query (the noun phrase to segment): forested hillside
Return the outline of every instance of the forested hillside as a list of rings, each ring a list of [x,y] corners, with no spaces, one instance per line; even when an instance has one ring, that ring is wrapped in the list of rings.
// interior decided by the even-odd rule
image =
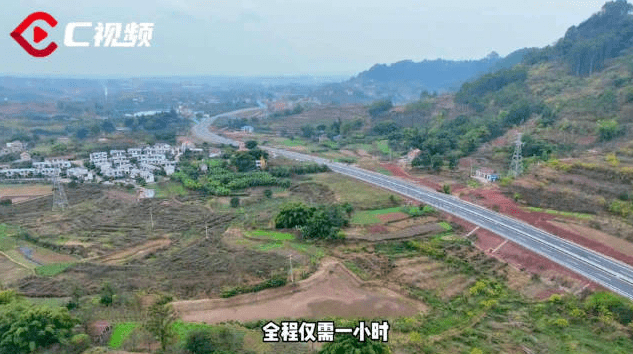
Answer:
[[[602,223],[602,230],[633,240],[630,227],[633,223],[633,193],[630,188],[633,177],[633,25],[632,5],[623,0],[606,2],[601,10],[579,25],[569,29],[564,37],[551,46],[529,52],[522,63],[484,75],[462,85],[458,93],[445,95],[424,95],[420,101],[392,110],[372,115],[374,133],[387,135],[392,148],[405,152],[418,148],[422,153],[412,162],[415,167],[431,172],[447,171],[458,168],[460,159],[475,161],[476,166],[494,168],[503,178],[502,186],[509,194],[531,206],[616,216],[627,223]],[[516,179],[510,178],[509,168],[518,133],[522,133],[523,174]]]

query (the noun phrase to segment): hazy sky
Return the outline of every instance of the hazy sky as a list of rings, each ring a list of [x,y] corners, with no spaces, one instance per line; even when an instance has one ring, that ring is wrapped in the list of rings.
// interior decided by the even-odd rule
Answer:
[[[530,1],[484,0],[475,1],[447,0],[232,0],[225,1],[129,0],[72,1],[61,0],[7,0],[0,12],[0,74],[40,75],[137,76],[202,75],[236,75],[355,74],[377,63],[390,63],[407,59],[418,61],[425,59],[479,59],[494,50],[503,56],[521,47],[544,46],[563,36],[568,27],[579,23],[601,8],[605,1],[574,1],[534,0]],[[64,29],[67,22],[155,22],[154,36],[151,48],[72,48],[63,46]],[[36,22],[51,35],[39,44],[46,46],[53,39],[60,47],[48,58],[32,58],[8,35],[29,13],[46,10],[60,23],[53,29],[41,21]],[[93,30],[85,29],[77,33],[92,34]],[[31,28],[24,35],[32,40]]]

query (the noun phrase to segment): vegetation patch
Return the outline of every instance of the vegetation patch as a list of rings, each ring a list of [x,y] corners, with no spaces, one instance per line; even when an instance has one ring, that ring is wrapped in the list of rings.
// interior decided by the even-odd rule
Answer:
[[[590,220],[594,218],[595,216],[590,214],[582,213],[570,212],[562,211],[551,209],[547,209],[535,207],[527,207],[528,210],[534,212],[543,212],[554,215],[558,215],[577,218],[580,219]]]
[[[246,235],[250,237],[280,241],[293,240],[296,238],[293,234],[281,232],[264,230],[256,230],[252,231],[246,231]]]
[[[449,232],[452,231],[452,226],[447,222],[443,221],[439,223],[438,224],[447,231]]]
[[[135,322],[123,322],[125,323],[120,323],[115,326],[111,336],[108,344],[110,348],[117,349],[121,347],[125,341],[132,333],[135,329],[139,327],[139,323]]]
[[[273,243],[268,243],[260,245],[257,246],[256,249],[262,251],[268,251],[274,249],[283,247],[283,243],[279,242],[271,242]]]
[[[389,155],[391,152],[391,148],[389,147],[388,140],[379,140],[381,141],[377,141],[376,144],[377,147],[380,152],[386,155]]]
[[[265,281],[254,285],[238,286],[237,287],[225,288],[222,292],[220,297],[226,298],[241,294],[261,291],[268,288],[272,288],[285,286],[287,282],[287,278],[286,274],[278,274]]]
[[[363,225],[367,225],[374,224],[383,222],[378,218],[379,215],[383,215],[385,214],[401,212],[401,207],[394,207],[392,208],[373,210],[366,210],[357,212],[353,214],[351,221],[352,224]]]
[[[41,276],[50,277],[57,275],[61,273],[69,267],[76,263],[71,262],[69,263],[56,263],[39,266],[35,269],[36,274]]]

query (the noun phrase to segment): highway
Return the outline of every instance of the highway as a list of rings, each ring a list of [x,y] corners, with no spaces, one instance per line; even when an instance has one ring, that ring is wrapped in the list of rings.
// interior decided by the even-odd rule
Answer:
[[[558,237],[526,223],[463,200],[453,196],[437,192],[423,186],[416,185],[396,177],[388,176],[318,157],[270,147],[262,146],[261,148],[280,156],[300,161],[308,161],[327,165],[332,171],[387,189],[451,214],[490,231],[520,245],[597,283],[621,295],[633,300],[633,267],[614,259]],[[215,119],[246,111],[241,110],[224,114],[205,119],[191,130],[196,137],[210,142],[237,145],[236,141],[211,133],[208,128]]]

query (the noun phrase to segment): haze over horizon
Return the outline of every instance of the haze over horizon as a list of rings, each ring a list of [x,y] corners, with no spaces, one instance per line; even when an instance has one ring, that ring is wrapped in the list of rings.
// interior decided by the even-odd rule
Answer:
[[[205,2],[168,0],[148,1],[73,2],[69,1],[37,0],[28,5],[18,2],[7,2],[0,18],[0,46],[0,75],[96,77],[113,76],[119,77],[212,76],[353,75],[378,63],[391,63],[403,60],[445,59],[454,60],[479,59],[494,51],[504,56],[519,48],[547,46],[561,37],[570,26],[579,24],[601,8],[605,1],[555,1],[539,0],[527,3],[489,0],[467,3],[455,0],[432,0],[422,4],[412,0],[396,0],[388,2],[373,0],[352,0],[345,2],[308,0],[299,2],[282,0],[271,3],[259,0]],[[63,46],[63,31],[68,22],[155,22],[154,36],[151,48],[70,48]],[[42,44],[53,40],[61,46],[48,58],[32,58],[8,34],[29,14],[36,11],[46,11],[55,17],[59,23],[53,30],[46,24],[39,24],[51,34]]]

